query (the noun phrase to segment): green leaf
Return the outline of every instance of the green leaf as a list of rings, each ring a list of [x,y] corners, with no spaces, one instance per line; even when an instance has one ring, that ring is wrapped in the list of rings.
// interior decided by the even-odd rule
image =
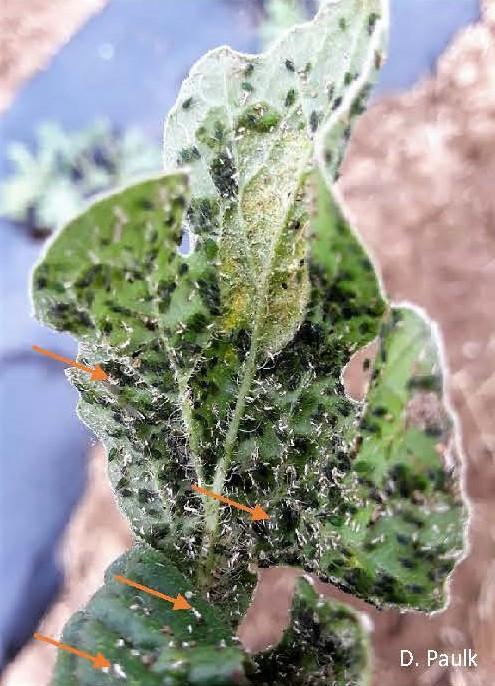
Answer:
[[[232,333],[222,331],[223,297],[217,289],[217,264],[208,260],[209,243],[199,241],[193,254],[186,258],[177,253],[182,211],[187,199],[184,176],[176,175],[145,182],[99,202],[59,234],[34,274],[34,300],[38,318],[57,329],[70,331],[82,341],[81,358],[86,364],[102,364],[112,383],[93,383],[84,372],[71,373],[82,394],[79,414],[107,446],[112,480],[136,533],[196,570],[199,562],[208,577],[214,566],[222,574],[222,593],[247,590],[241,606],[248,603],[253,579],[247,571],[248,562],[284,554],[300,564],[307,557],[298,539],[295,511],[316,506],[313,493],[315,479],[350,429],[358,408],[345,397],[339,374],[353,352],[377,334],[384,307],[371,264],[339,215],[334,216],[333,226],[316,211],[312,255],[307,257],[311,279],[310,307],[293,340],[275,357],[258,357],[250,343],[250,332],[241,327]],[[206,500],[204,506],[190,490],[191,483],[212,480],[216,492],[225,491],[240,502],[268,504],[274,523],[253,525],[249,519]],[[322,184],[306,178],[328,205],[331,201]],[[233,550],[241,557],[244,574],[230,564]]]
[[[317,134],[324,129],[326,138],[331,136],[335,150],[341,150],[350,133],[350,113],[356,98],[362,99],[360,88],[369,83],[373,70],[373,52],[383,42],[384,22],[380,17],[383,3],[378,0],[346,0],[338,3],[325,4],[313,21],[294,28],[282,37],[271,50],[259,56],[242,55],[226,47],[211,51],[193,67],[167,120],[164,139],[165,165],[170,169],[187,166],[191,181],[192,200],[184,226],[199,240],[215,240],[219,247],[218,256],[219,287],[223,296],[222,329],[227,333],[242,329],[250,332],[254,340],[252,358],[275,354],[292,338],[301,321],[310,294],[306,264],[308,211],[312,202],[305,184],[307,168],[313,161]],[[338,162],[329,160],[328,173],[336,170]]]
[[[355,517],[355,526],[340,528],[342,544],[356,552],[354,569],[349,570],[347,579],[351,588],[359,587],[359,594],[379,604],[384,600],[413,608],[432,610],[439,609],[445,602],[443,581],[452,570],[463,549],[463,531],[467,515],[463,505],[457,460],[453,419],[445,402],[443,383],[443,368],[437,336],[430,322],[418,311],[404,307],[393,309],[381,328],[379,352],[367,401],[367,410],[361,423],[354,467],[359,476],[345,485],[356,489],[356,503],[362,514]]]
[[[351,451],[352,471],[335,475],[335,482],[344,498],[343,505],[324,527],[329,542],[320,564],[325,576],[352,592],[377,604],[388,603],[425,610],[440,609],[445,601],[444,582],[463,550],[463,530],[466,518],[460,490],[458,467],[452,455],[455,441],[451,415],[446,406],[443,391],[442,367],[437,338],[428,320],[414,309],[403,307],[393,309],[384,320],[380,334],[380,346],[366,405]]]
[[[177,175],[149,181],[101,201],[59,235],[35,273],[35,304],[41,320],[74,333],[84,342],[82,360],[88,364],[101,363],[112,378],[111,384],[95,384],[79,371],[72,375],[83,394],[79,413],[107,446],[112,482],[137,534],[162,549],[207,584],[214,569],[218,577],[212,597],[232,598],[232,612],[242,614],[249,601],[253,581],[247,564],[299,564],[363,597],[378,602],[405,604],[431,609],[442,604],[442,584],[461,546],[462,520],[459,501],[452,493],[452,483],[435,448],[438,437],[407,429],[404,418],[411,395],[404,391],[401,406],[386,400],[394,419],[394,449],[406,460],[412,435],[423,453],[408,469],[436,476],[426,492],[431,508],[426,508],[415,487],[392,500],[394,507],[387,508],[387,481],[398,460],[395,452],[376,485],[370,478],[370,438],[366,438],[357,457],[356,446],[369,418],[357,427],[361,406],[347,399],[339,377],[351,354],[379,333],[384,307],[371,263],[331,199],[323,183],[308,176],[318,201],[311,219],[310,304],[295,337],[275,356],[259,361],[250,378],[242,375],[249,361],[245,333],[209,335],[223,313],[221,295],[211,304],[211,283],[215,283],[215,268],[207,259],[208,243],[199,241],[193,254],[186,258],[177,253],[182,209],[186,202],[185,178]],[[210,500],[200,501],[190,490],[191,483],[204,481],[212,462],[225,468],[225,487],[215,489],[242,503],[259,503],[271,514],[270,522],[256,524],[235,510],[213,508]],[[426,327],[420,328],[413,316],[414,347],[409,341],[409,328],[398,327],[410,351],[389,374],[407,390],[408,377],[425,356],[424,345],[429,344],[431,369],[440,372]],[[237,431],[228,467],[220,440],[225,442],[234,425]],[[411,518],[428,519],[428,537],[419,538]],[[415,572],[406,560],[418,549],[425,558]],[[410,535],[409,547],[396,545],[400,533]],[[96,265],[86,247],[87,240],[100,255]],[[202,353],[197,367],[189,367],[197,349]],[[239,388],[246,388],[243,406],[238,405]],[[381,421],[389,432],[391,423],[388,416]],[[386,533],[387,546],[376,545]],[[371,394],[381,377],[378,368]],[[155,242],[141,240],[142,231]],[[384,501],[380,517],[378,498]]]
[[[383,297],[371,261],[327,189],[337,170],[352,118],[360,112],[383,33],[379,0],[347,0],[325,5],[314,21],[293,30],[262,57],[247,57],[223,48],[208,54],[190,73],[166,126],[165,152],[169,167],[182,169],[135,185],[96,202],[54,238],[32,276],[35,316],[55,329],[72,333],[80,341],[79,358],[85,365],[101,365],[111,380],[95,384],[82,370],[69,372],[81,395],[79,414],[107,447],[110,478],[135,533],[177,567],[213,603],[222,605],[231,630],[250,602],[254,567],[293,563],[371,602],[432,610],[442,606],[444,581],[462,547],[463,509],[451,467],[446,461],[451,421],[442,406],[441,367],[435,341],[425,320],[409,310],[390,310]],[[345,393],[341,373],[353,354],[379,334],[381,348],[366,403],[353,402]],[[249,507],[259,504],[271,516],[267,522],[253,522],[247,514],[191,492],[196,483]],[[304,669],[318,679],[318,653],[309,654]],[[434,407],[440,420],[435,425],[425,408]],[[417,384],[435,381],[427,392]]]
[[[165,541],[174,548],[174,541],[192,548],[201,536],[194,504],[188,489],[197,480],[201,464],[195,452],[195,433],[192,426],[192,403],[187,390],[188,370],[186,366],[192,353],[208,335],[207,327],[212,316],[215,271],[203,249],[187,260],[178,253],[183,209],[187,203],[187,182],[183,173],[144,182],[94,204],[91,209],[68,225],[54,240],[33,275],[33,297],[36,314],[41,321],[56,329],[69,331],[81,341],[81,358],[88,363],[102,362],[111,379],[110,383],[93,383],[85,373],[75,372],[70,376],[82,392],[79,414],[104,443],[108,452],[110,476],[124,509],[135,531],[157,548]]]
[[[97,592],[84,610],[75,614],[63,631],[62,642],[93,655],[101,653],[113,664],[107,671],[95,670],[90,662],[65,652],[59,653],[54,675],[53,686],[117,686],[124,682],[130,686],[239,686],[249,683],[245,675],[245,669],[252,669],[249,658],[232,637],[228,627],[209,604],[195,592],[194,583],[181,573],[160,554],[146,546],[139,546],[123,556],[107,570],[104,587]],[[120,575],[165,594],[175,597],[179,593],[187,593],[193,610],[174,611],[169,603],[141,591],[133,589],[114,580],[114,575]]]
[[[259,672],[252,679],[260,686],[358,686],[364,686],[369,683],[370,671],[368,637],[362,621],[358,614],[349,607],[320,595],[314,589],[310,577],[300,579],[297,584],[292,604],[290,623],[277,647],[255,657]]]
[[[270,548],[287,544],[291,552],[296,546],[295,527],[273,538],[272,527],[256,527],[207,499],[202,505],[188,490],[192,482],[206,483],[219,493],[227,489],[241,502],[266,501],[290,522],[291,482],[304,474],[305,464],[323,445],[333,445],[354,417],[353,406],[343,395],[339,374],[352,353],[376,334],[384,306],[370,264],[360,246],[352,241],[349,259],[354,272],[337,285],[339,257],[329,234],[316,240],[313,269],[308,246],[314,205],[323,187],[311,169],[316,107],[320,124],[330,125],[337,102],[350,87],[347,70],[355,74],[368,62],[367,42],[383,31],[379,21],[370,28],[369,14],[380,5],[374,0],[349,0],[323,9],[314,21],[293,31],[267,56],[247,58],[223,48],[202,59],[187,81],[167,127],[166,152],[168,159],[191,162],[192,192],[186,223],[196,229],[195,249],[187,259],[178,255],[179,213],[187,198],[177,176],[140,185],[100,202],[59,235],[35,273],[35,307],[41,320],[60,330],[69,330],[84,343],[80,351],[87,363],[103,362],[114,383],[96,387],[82,374],[73,375],[82,392],[81,415],[107,445],[112,479],[136,532],[151,543],[186,561],[209,584],[213,567],[223,573],[220,594],[246,591],[239,603],[242,612],[249,600],[252,577],[230,565],[233,549],[245,564],[263,557]],[[238,87],[239,75],[248,71],[256,88],[247,99]],[[280,98],[284,89],[293,88],[298,98],[279,115]],[[327,414],[323,434],[310,438],[316,413]],[[291,467],[278,490],[273,484],[284,467]],[[330,99],[324,85],[331,74],[334,81]],[[254,95],[271,100],[259,108]],[[316,38],[322,45],[311,62]],[[345,15],[350,34],[338,22]],[[195,141],[182,139],[188,131]]]

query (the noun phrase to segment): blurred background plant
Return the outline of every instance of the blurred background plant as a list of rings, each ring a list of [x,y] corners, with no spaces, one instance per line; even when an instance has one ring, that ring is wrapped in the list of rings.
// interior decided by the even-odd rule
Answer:
[[[137,127],[119,131],[107,120],[102,119],[79,131],[67,132],[59,124],[52,122],[43,123],[36,129],[34,150],[22,142],[13,142],[8,145],[7,155],[13,167],[12,173],[0,186],[0,214],[6,218],[22,225],[35,237],[43,237],[81,211],[86,201],[95,194],[129,182],[134,176],[160,170],[161,156],[159,147],[150,143]]]

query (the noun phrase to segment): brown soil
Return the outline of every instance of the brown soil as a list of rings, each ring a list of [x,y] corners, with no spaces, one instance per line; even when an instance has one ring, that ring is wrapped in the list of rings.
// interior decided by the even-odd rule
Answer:
[[[3,0],[0,12],[0,112],[9,105],[20,85],[41,68],[45,67],[56,52],[90,16],[104,5],[108,0]]]
[[[495,93],[495,3],[489,3],[483,22],[461,33],[438,64],[437,75],[407,94],[385,99],[364,115],[357,126],[344,167],[340,188],[355,223],[375,257],[387,291],[393,300],[410,300],[424,307],[439,324],[444,338],[452,402],[460,417],[465,458],[465,486],[472,504],[469,554],[453,573],[449,609],[434,616],[371,610],[357,600],[353,605],[368,612],[374,623],[375,686],[494,686],[495,673],[495,341],[493,316],[495,301]],[[87,494],[66,536],[67,584],[61,599],[45,619],[42,630],[58,635],[65,619],[95,591],[102,581],[105,566],[129,544],[130,536],[116,508],[104,473],[102,453],[98,452],[91,463],[92,475]],[[268,570],[263,574],[255,602],[239,633],[247,646],[256,647],[275,641],[285,620],[295,571]],[[480,655],[478,670],[400,669],[400,650],[404,647],[423,655],[427,648],[451,652],[471,647]],[[47,654],[41,646],[28,646],[5,676],[4,686],[44,686],[47,682]],[[322,592],[342,598],[341,593],[321,583]]]

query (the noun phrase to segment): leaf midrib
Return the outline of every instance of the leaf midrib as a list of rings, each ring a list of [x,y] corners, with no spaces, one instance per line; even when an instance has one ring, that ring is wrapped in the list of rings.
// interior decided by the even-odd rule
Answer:
[[[250,347],[246,360],[234,411],[227,430],[224,445],[223,454],[216,466],[212,487],[214,492],[222,494],[226,476],[232,457],[238,434],[240,423],[244,412],[247,396],[254,378],[259,348],[260,329],[265,309],[265,302],[268,292],[272,265],[276,252],[276,247],[279,241],[291,207],[294,201],[288,204],[283,220],[270,246],[270,255],[261,277],[262,288],[256,289],[257,297]],[[243,256],[251,268],[249,272],[251,283],[255,284],[252,255],[247,244],[246,224],[242,211],[242,196],[250,181],[265,167],[271,151],[276,143],[272,142],[256,172],[245,179],[237,200],[237,215],[243,234]],[[208,542],[205,548],[207,550],[217,531],[219,516],[219,501],[207,499],[204,501],[205,515],[205,535]],[[232,128],[234,124],[234,114],[229,106],[227,76],[224,72],[224,90],[227,114]],[[287,110],[279,126],[288,121],[297,108],[302,106],[297,102]],[[193,456],[199,483],[203,481],[202,464]],[[237,167],[239,158],[237,145],[234,137],[232,151]],[[312,148],[302,160],[300,176],[312,153]],[[189,429],[190,441],[193,437],[193,424]],[[297,88],[301,97],[300,82]]]
[[[295,197],[289,205],[271,244],[269,258],[263,271],[261,281],[262,285],[261,289],[257,289],[255,314],[250,347],[245,363],[242,380],[238,386],[239,390],[234,410],[225,437],[223,453],[216,466],[212,486],[213,492],[222,493],[238,436],[238,432],[244,411],[247,397],[256,372],[256,364],[259,352],[260,330],[263,320],[269,288],[271,269],[282,232],[286,224],[289,212],[295,201]],[[211,560],[211,549],[219,524],[219,501],[209,498],[203,499],[205,514],[205,533],[203,541],[203,550],[207,560]],[[238,209],[237,215],[241,225],[244,240],[243,251],[244,257],[252,265],[251,253],[246,243],[247,235],[241,200],[244,189],[266,164],[269,154],[275,143],[269,147],[258,170],[245,181],[237,199]],[[194,431],[192,414],[189,407],[190,422],[185,421],[188,410],[187,406],[181,405],[182,414],[188,431],[193,461],[199,482],[203,482],[203,473],[198,451],[193,449]],[[348,65],[352,64],[357,41],[363,26],[357,26],[351,42],[352,46],[349,54]],[[232,126],[233,113],[229,105],[226,75],[224,73],[224,90],[227,110]],[[309,148],[299,172],[299,180],[304,168],[314,153],[314,143]],[[303,106],[299,100],[286,111],[281,123],[286,122],[298,106]],[[238,152],[234,139],[232,153],[238,162]],[[297,86],[299,98],[303,96],[300,79],[298,79]],[[302,113],[308,127],[309,123],[303,107]],[[181,397],[186,397],[186,379]],[[329,113],[325,120],[333,114]]]
[[[223,454],[216,466],[212,487],[214,492],[222,493],[238,435],[239,428],[244,412],[247,397],[252,385],[257,368],[256,364],[260,348],[261,329],[265,315],[273,262],[276,255],[276,249],[288,219],[289,212],[294,204],[297,192],[298,184],[291,202],[287,204],[285,214],[271,244],[269,257],[264,268],[261,281],[262,285],[257,294],[255,313],[250,346],[244,367],[243,377],[239,385],[239,390],[233,414],[226,433]],[[207,551],[214,539],[218,528],[219,520],[219,501],[208,499],[205,505],[205,550]],[[304,162],[300,167],[299,180],[303,179],[303,171],[309,158],[312,154],[312,150],[303,158]]]

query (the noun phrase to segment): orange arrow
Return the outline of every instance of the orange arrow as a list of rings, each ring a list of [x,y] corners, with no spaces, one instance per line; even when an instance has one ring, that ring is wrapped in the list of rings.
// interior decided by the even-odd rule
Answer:
[[[34,351],[64,363],[70,366],[78,368],[91,374],[91,381],[104,381],[108,380],[108,376],[99,365],[93,368],[84,365],[76,361],[59,355],[33,344],[32,348]]]
[[[119,582],[127,585],[169,602],[173,604],[172,610],[186,610],[191,609],[191,605],[187,601],[180,593],[175,598],[159,592],[146,586],[137,583],[120,575],[115,575],[114,579]]]
[[[247,506],[239,503],[214,492],[208,490],[196,485],[192,485],[193,490],[201,494],[215,499],[230,506],[250,513],[252,521],[270,520],[270,516],[258,505],[253,508]]]
[[[84,659],[91,661],[94,669],[105,669],[111,667],[111,663],[106,659],[102,653],[98,653],[95,657],[85,652],[59,642],[51,638],[35,632],[34,637],[35,639],[52,645],[60,649],[73,654]]]

